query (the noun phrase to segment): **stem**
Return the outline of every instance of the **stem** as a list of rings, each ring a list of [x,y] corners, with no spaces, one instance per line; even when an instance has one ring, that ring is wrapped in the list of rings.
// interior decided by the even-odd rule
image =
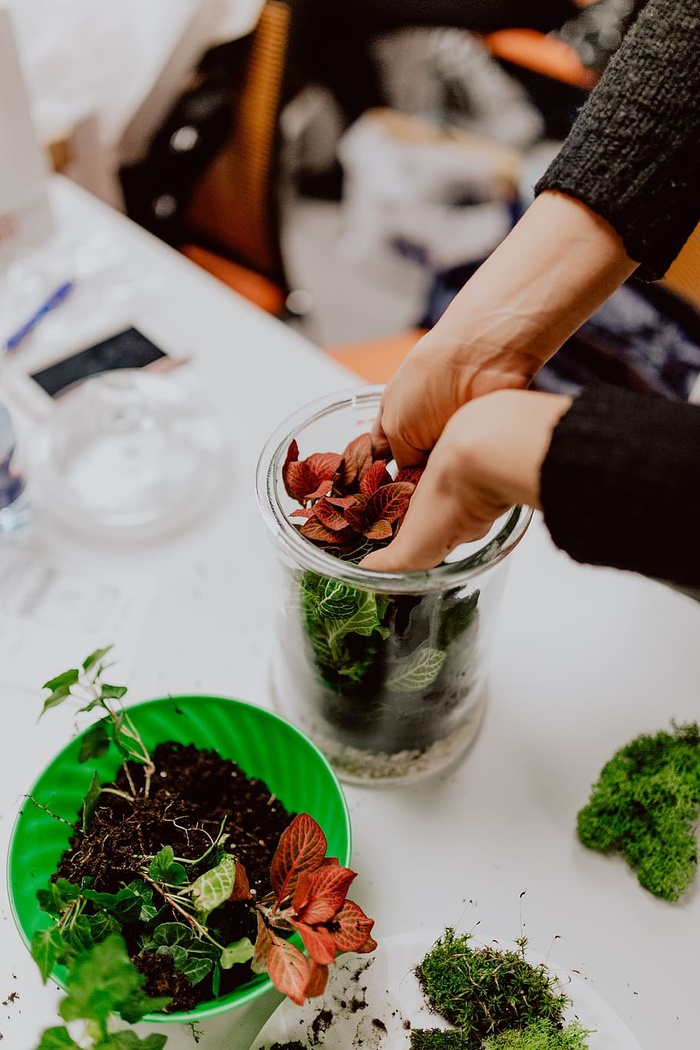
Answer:
[[[29,799],[35,806],[49,815],[53,818],[68,825],[69,827],[73,828],[74,826],[73,822],[66,819],[48,809],[47,807],[40,803],[31,795],[24,796]]]
[[[217,941],[213,938],[205,926],[200,923],[193,915],[180,906],[174,898],[164,890],[162,886],[152,879],[146,874],[142,872],[142,876],[147,883],[154,887],[174,910],[181,915],[192,928],[202,939],[206,939],[221,951],[224,952],[224,947]]]
[[[133,802],[136,797],[135,793],[131,795],[127,794],[127,793],[115,788],[105,787],[100,787],[100,793],[110,793],[118,797],[121,797],[129,802]]]

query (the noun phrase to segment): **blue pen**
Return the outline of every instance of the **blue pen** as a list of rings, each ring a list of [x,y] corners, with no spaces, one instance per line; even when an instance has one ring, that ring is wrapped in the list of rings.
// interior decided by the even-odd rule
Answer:
[[[10,352],[15,350],[20,344],[34,329],[46,315],[63,302],[74,287],[74,281],[67,281],[54,290],[51,294],[29,319],[5,341],[4,346],[5,351]]]

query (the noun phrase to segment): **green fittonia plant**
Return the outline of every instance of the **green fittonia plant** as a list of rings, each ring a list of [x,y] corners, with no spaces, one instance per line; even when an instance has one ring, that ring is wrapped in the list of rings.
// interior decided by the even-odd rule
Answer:
[[[375,592],[308,569],[298,571],[296,598],[306,665],[311,669],[324,720],[339,729],[350,747],[391,754],[425,749],[454,730],[460,722],[455,714],[474,683],[478,649],[477,640],[479,591],[455,587],[442,592],[418,594],[392,594]],[[422,470],[416,467],[399,470],[393,478],[384,459],[374,459],[369,433],[355,438],[342,453],[316,453],[301,461],[296,441],[291,442],[281,474],[287,494],[301,506],[289,516],[303,538],[338,559],[356,564],[369,552],[389,544],[401,526]],[[300,668],[300,660],[290,654],[290,665]]]
[[[688,889],[695,877],[698,865],[698,850],[696,827],[700,806],[700,728],[695,722],[685,725],[672,725],[672,731],[639,736],[617,751],[604,767],[592,789],[589,801],[578,813],[577,824],[578,837],[585,846],[605,852],[619,852],[636,872],[640,884],[657,896],[674,902]]]
[[[557,989],[554,978],[543,965],[534,965],[525,958],[526,938],[519,938],[514,949],[474,945],[470,934],[458,934],[449,926],[416,968],[416,975],[430,1008],[454,1026],[455,1031],[444,1033],[437,1030],[417,1031],[412,1034],[411,1050],[446,1050],[453,1047],[462,1050],[585,1050],[587,1033],[577,1022],[565,1023],[564,1012],[571,1000]]]
[[[321,828],[309,814],[300,813],[281,834],[270,867],[269,892],[258,897],[240,860],[227,850],[227,834],[223,822],[203,855],[177,858],[171,845],[165,845],[152,855],[134,855],[132,877],[115,892],[97,892],[90,876],[75,882],[57,876],[38,895],[39,907],[54,919],[52,927],[35,932],[30,949],[45,982],[58,964],[67,967],[66,994],[59,1008],[65,1022],[82,1020],[93,1050],[161,1050],[166,1038],[157,1034],[140,1041],[132,1030],[111,1031],[108,1023],[113,1012],[132,1024],[147,1013],[167,1009],[171,998],[144,995],[144,977],[132,960],[148,952],[171,958],[173,971],[195,986],[209,976],[214,998],[218,995],[222,972],[248,962],[253,973],[267,973],[277,989],[298,1003],[324,992],[329,966],[341,952],[370,952],[377,946],[371,936],[373,922],[346,896],[356,873],[326,855],[327,841]],[[111,746],[119,749],[127,790],[112,784],[101,784],[95,772],[74,830],[86,832],[103,796],[118,796],[135,809],[147,806],[157,765],[121,701],[127,688],[104,683],[108,647],[92,653],[79,669],[72,669],[46,683],[49,692],[42,713],[72,698],[84,713],[100,707],[106,714],[83,735],[79,762],[105,754]],[[257,932],[253,942],[247,935],[231,941],[232,919],[222,917],[227,903],[236,901],[252,916]],[[46,1030],[37,1050],[80,1047],[65,1025]],[[307,956],[288,939],[293,933],[299,935]],[[134,763],[141,773],[138,787]]]

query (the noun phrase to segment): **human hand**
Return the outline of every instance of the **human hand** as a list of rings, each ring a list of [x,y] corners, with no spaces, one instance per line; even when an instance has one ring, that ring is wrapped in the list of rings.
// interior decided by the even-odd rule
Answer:
[[[359,566],[374,571],[399,572],[432,568],[440,563],[460,544],[484,537],[496,519],[515,504],[540,507],[540,471],[556,424],[573,402],[570,397],[525,391],[493,392],[467,403],[450,418],[431,454],[397,536],[388,546],[365,557]]]

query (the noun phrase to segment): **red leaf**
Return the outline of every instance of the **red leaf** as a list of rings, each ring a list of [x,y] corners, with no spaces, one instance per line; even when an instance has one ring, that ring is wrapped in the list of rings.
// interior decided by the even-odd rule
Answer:
[[[343,509],[357,505],[357,497],[354,495],[349,495],[347,496],[331,496],[327,497],[328,502],[335,507]]]
[[[265,924],[261,915],[258,912],[257,919],[257,933],[253,957],[251,961],[251,967],[255,973],[262,973],[267,971],[268,958],[273,944],[273,936]]]
[[[281,835],[271,866],[271,882],[278,901],[294,894],[300,874],[316,870],[324,861],[327,845],[326,837],[317,822],[306,812],[297,815],[289,826]]]
[[[325,479],[317,482],[317,486],[314,491],[309,493],[306,498],[309,501],[316,500],[328,495],[331,491],[332,487],[332,481],[329,479]]]
[[[336,945],[333,934],[324,926],[314,927],[305,923],[292,920],[294,926],[300,934],[305,947],[312,960],[322,965],[327,965],[333,962],[337,953]]]
[[[365,518],[365,509],[368,497],[362,495],[357,496],[353,506],[348,506],[345,510],[345,517],[348,522],[355,530],[359,532],[363,531]]]
[[[339,535],[319,522],[315,517],[309,518],[300,529],[301,534],[313,542],[321,544],[332,545],[339,543],[340,539]]]
[[[420,466],[410,466],[399,469],[394,481],[403,483],[404,482],[417,485],[422,475],[424,468]]]
[[[309,961],[297,947],[282,938],[274,938],[267,962],[267,971],[275,987],[298,1005],[302,1005],[306,997],[306,989],[311,977],[311,967]]]
[[[361,947],[354,950],[359,954],[362,954],[371,952],[375,950],[378,945],[376,940],[370,935]]]
[[[348,523],[343,515],[326,499],[321,499],[314,507],[315,516],[324,526],[334,531],[339,531],[348,527]]]
[[[352,870],[338,865],[324,866],[312,873],[304,875],[299,881],[293,903],[294,910],[301,921],[311,925],[330,921],[342,907],[351,884],[356,875]]]
[[[314,516],[314,508],[301,508],[291,512],[290,517],[298,517],[302,518],[307,519]]]
[[[285,474],[290,463],[298,460],[299,456],[299,449],[296,440],[292,440],[287,451],[287,452],[283,466],[283,475]]]
[[[367,942],[375,921],[367,917],[358,905],[351,901],[346,901],[341,910],[335,918],[333,936],[338,952],[356,951]]]
[[[308,466],[313,472],[318,480],[332,480],[340,465],[341,457],[338,453],[315,453],[308,457],[305,461]]]
[[[310,976],[305,991],[306,998],[311,998],[321,995],[325,990],[328,978],[328,967],[324,965],[320,965],[312,959],[310,963]]]
[[[372,453],[371,438],[369,432],[360,435],[348,444],[342,455],[342,461],[339,471],[341,478],[341,483],[346,489],[357,480],[361,480],[372,463]]]
[[[248,876],[241,861],[236,861],[234,885],[229,900],[237,901],[246,900],[251,898]]]
[[[369,496],[373,493],[381,486],[392,482],[391,476],[387,471],[385,462],[382,460],[376,460],[369,468],[360,481],[360,492]]]
[[[375,522],[364,531],[363,535],[369,539],[376,541],[388,539],[392,537],[392,529],[391,524],[387,521],[383,519]]]
[[[287,465],[283,477],[285,488],[289,496],[301,504],[305,503],[309,498],[308,494],[312,492],[317,486],[317,480],[304,461],[290,461]]]
[[[388,522],[392,522],[402,517],[406,513],[414,487],[410,484],[393,482],[378,489],[369,499],[366,510],[366,520],[371,523],[382,519]]]

